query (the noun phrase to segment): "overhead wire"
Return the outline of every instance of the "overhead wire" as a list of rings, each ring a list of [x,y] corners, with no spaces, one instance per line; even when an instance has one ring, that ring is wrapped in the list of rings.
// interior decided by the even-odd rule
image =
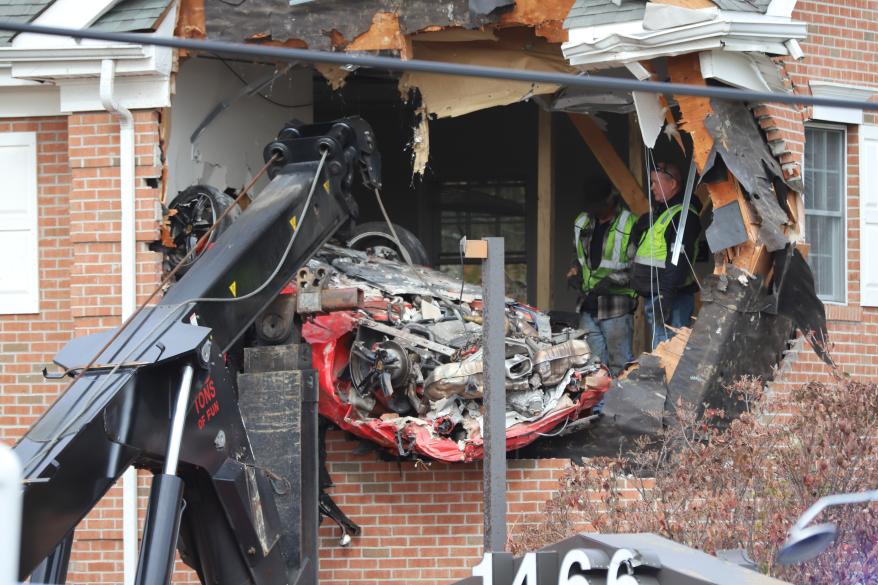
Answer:
[[[650,274],[650,288],[651,298],[658,298],[658,303],[662,321],[663,332],[666,329],[663,308],[661,301],[661,293],[658,267],[651,267]],[[685,259],[693,277],[694,281],[700,290],[703,290],[702,286],[689,256],[684,247],[681,251]],[[647,147],[647,155],[648,175],[652,172],[660,172],[655,161],[653,149]],[[665,192],[660,182],[657,186],[661,192],[662,200],[667,211],[670,211]],[[669,220],[676,234],[679,224],[672,215]],[[653,226],[653,217],[652,202],[650,202],[650,231]],[[658,294],[653,293],[653,272],[655,275],[655,282]],[[654,322],[653,327],[653,335],[656,328]],[[690,213],[688,209],[682,211],[686,213]],[[650,240],[650,246],[652,246],[652,240]],[[669,308],[672,312],[674,308]],[[653,314],[655,314],[653,305]]]
[[[692,274],[694,280],[700,291],[704,289],[703,288],[698,277],[691,260],[684,247],[680,250],[686,260]],[[656,164],[652,150],[650,148],[649,157],[649,161],[651,161],[653,169],[658,172],[657,164]],[[669,220],[674,228],[675,232],[677,231],[679,222],[672,216]],[[668,204],[663,191],[662,192],[662,197],[666,210],[670,210],[670,206]],[[693,191],[700,183],[700,177],[698,184],[693,186]],[[688,213],[688,209],[684,211]]]
[[[294,108],[306,107],[312,105],[312,102],[309,102],[297,104],[288,104],[277,101],[269,97],[260,91],[258,91],[253,94],[259,97],[271,104],[279,107],[291,109]],[[241,82],[246,88],[250,83],[245,77],[232,67],[228,60],[217,54],[215,57]],[[277,77],[277,75],[271,82],[272,86]]]
[[[310,205],[324,165],[324,163],[328,154],[328,150],[324,150],[321,157],[298,221],[298,227],[294,230],[290,239],[280,259],[276,265],[273,271],[263,282],[260,286],[246,294],[231,298],[215,297],[205,297],[193,299],[189,302],[205,303],[226,302],[240,302],[251,298],[265,289],[277,275],[283,266],[301,229],[311,205]]]
[[[148,45],[271,60],[291,61],[382,69],[391,71],[416,72],[540,83],[592,89],[665,93],[742,101],[850,108],[871,111],[878,110],[878,103],[818,96],[757,91],[709,85],[693,85],[660,81],[640,80],[593,75],[579,75],[548,71],[536,71],[415,59],[406,60],[360,53],[333,52],[255,44],[167,37],[130,33],[58,27],[16,22],[0,21],[0,30],[106,41],[139,45]],[[234,7],[228,0],[221,0]]]
[[[650,264],[650,297],[649,301],[653,318],[651,337],[651,344],[654,350],[658,329],[657,328],[655,306],[658,299],[659,315],[661,319],[663,334],[665,321],[661,299],[661,294],[658,276],[658,268]],[[651,175],[648,171],[647,176],[649,195],[649,232],[653,230],[654,222],[651,188],[652,185]],[[650,238],[649,242],[651,258],[654,254],[654,244],[652,239]],[[649,159],[652,150],[647,148],[647,165],[649,168]],[[658,294],[655,293],[658,288]]]

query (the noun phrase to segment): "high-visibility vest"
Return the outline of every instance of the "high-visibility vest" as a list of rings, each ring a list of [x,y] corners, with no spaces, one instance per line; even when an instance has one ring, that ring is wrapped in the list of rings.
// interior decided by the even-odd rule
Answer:
[[[616,217],[607,233],[600,265],[595,269],[591,269],[584,250],[581,236],[583,231],[594,228],[592,218],[589,214],[584,212],[579,214],[574,223],[575,246],[578,260],[582,268],[582,288],[583,292],[589,292],[603,279],[613,272],[627,269],[630,264],[627,251],[630,235],[637,218],[629,210],[622,210]],[[635,290],[625,287],[614,287],[609,290],[609,294],[636,296]]]
[[[677,203],[662,212],[654,223],[642,236],[634,258],[635,263],[663,269],[666,265],[669,252],[665,235],[667,229],[674,217],[678,215],[683,208],[682,204]],[[689,210],[697,215],[698,211],[694,206],[690,205]]]

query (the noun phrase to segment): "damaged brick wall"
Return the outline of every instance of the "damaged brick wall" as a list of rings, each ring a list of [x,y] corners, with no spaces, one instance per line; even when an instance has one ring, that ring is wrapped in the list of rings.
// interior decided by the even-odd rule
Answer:
[[[376,539],[362,542],[355,538],[351,549],[330,548],[336,546],[337,529],[325,525],[322,530],[324,553],[322,582],[334,585],[351,582],[449,583],[450,577],[465,573],[456,554],[475,530],[480,530],[481,518],[466,510],[457,527],[447,525],[448,516],[419,513],[416,520],[398,517],[394,507],[404,490],[394,491],[393,481],[417,482],[418,498],[409,505],[420,506],[438,505],[443,512],[448,504],[445,497],[462,503],[472,489],[478,489],[479,467],[463,466],[448,470],[412,470],[409,463],[402,480],[396,464],[378,462],[374,455],[354,456],[339,434],[331,437],[330,459],[337,486],[333,491],[352,511],[351,518],[364,524],[366,534],[375,534]],[[809,94],[808,79],[819,79],[878,88],[878,23],[878,6],[847,0],[841,2],[800,0],[792,17],[809,22],[809,40],[801,44],[807,58],[785,63],[794,90]],[[857,126],[847,125],[847,303],[826,305],[832,356],[841,370],[861,379],[878,379],[878,309],[860,306],[860,276],[859,135]],[[754,108],[754,114],[788,178],[793,179],[802,175],[805,136],[804,125],[811,113],[793,106],[762,106]],[[542,489],[552,493],[558,471],[568,462],[561,460],[545,460],[509,470],[523,481],[510,483],[510,507],[527,502],[529,506],[522,516],[510,514],[511,524],[533,514],[532,504],[539,508]],[[788,393],[793,384],[830,380],[829,369],[802,340],[798,340],[787,354],[772,388],[777,393]],[[376,544],[378,534],[386,535],[388,544],[385,550]],[[474,563],[479,545],[473,545],[468,553]],[[867,113],[866,124],[878,124],[878,118]],[[523,486],[537,490],[519,495]]]

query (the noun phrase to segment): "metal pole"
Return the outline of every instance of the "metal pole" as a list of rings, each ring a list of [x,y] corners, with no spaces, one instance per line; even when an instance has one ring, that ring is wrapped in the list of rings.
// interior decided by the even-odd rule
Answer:
[[[169,435],[164,474],[169,475],[176,475],[183,432],[187,409],[194,370],[193,365],[186,365],[184,368],[175,406],[173,413],[172,424]]]
[[[483,429],[484,447],[483,479],[484,483],[484,552],[503,552],[506,545],[506,475],[505,390],[505,307],[504,238],[487,238],[487,258],[482,261],[482,277],[484,312],[483,318],[484,404],[485,408]]]
[[[182,512],[183,480],[176,475],[194,371],[192,364],[186,364],[183,369],[178,393],[173,412],[163,473],[154,475],[143,531],[143,536],[135,578],[135,585],[169,585],[171,580]]]
[[[302,387],[300,421],[301,475],[301,551],[302,573],[296,585],[317,585],[319,572],[319,480],[320,474],[319,451],[318,406],[319,395],[316,369],[302,370]]]

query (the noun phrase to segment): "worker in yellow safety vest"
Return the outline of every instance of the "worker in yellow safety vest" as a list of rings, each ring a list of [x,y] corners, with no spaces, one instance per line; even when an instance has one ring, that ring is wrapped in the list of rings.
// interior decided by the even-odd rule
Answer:
[[[675,334],[665,324],[677,328],[689,326],[694,310],[694,294],[697,288],[694,272],[696,246],[701,230],[700,217],[701,204],[694,196],[687,211],[683,209],[684,192],[679,168],[670,163],[659,162],[650,173],[650,188],[652,195],[652,211],[641,217],[634,229],[629,250],[633,257],[631,285],[645,300],[644,313],[648,329],[652,334],[652,348]],[[677,231],[685,212],[689,214],[685,224],[681,251],[676,266],[672,261],[672,248],[677,237]]]
[[[575,283],[580,293],[579,303],[580,327],[587,332],[587,340],[592,351],[616,375],[632,358],[633,311],[636,307],[637,293],[628,286],[630,262],[628,249],[631,232],[638,218],[622,205],[608,180],[602,177],[589,179],[585,184],[586,208],[574,221],[574,240],[576,259],[567,275],[568,281]]]

